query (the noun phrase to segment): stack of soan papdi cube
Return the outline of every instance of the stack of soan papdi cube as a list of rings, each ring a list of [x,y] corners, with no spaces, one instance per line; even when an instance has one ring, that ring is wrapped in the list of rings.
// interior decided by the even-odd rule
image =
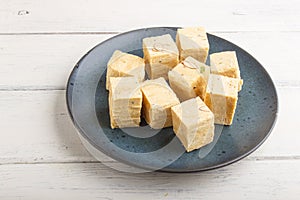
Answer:
[[[116,128],[135,127],[139,126],[140,122],[140,118],[142,105],[142,94],[140,88],[140,83],[144,81],[145,76],[144,61],[143,59],[137,56],[129,54],[116,50],[113,54],[109,61],[107,65],[106,87],[109,91],[109,108],[110,120],[111,128]]]
[[[209,44],[206,32],[203,26],[177,29],[176,44],[170,34],[146,38],[142,39],[144,58],[143,58],[116,50],[109,61],[107,67],[107,72],[106,87],[109,91],[109,109],[111,128],[139,127],[142,115],[151,128],[156,129],[173,126],[174,132],[188,152],[198,149],[208,144],[213,141],[214,133],[214,124],[228,125],[232,124],[238,98],[238,92],[242,87],[243,81],[241,78],[237,57],[235,51],[227,51],[210,54],[210,66],[205,64],[209,53]],[[145,80],[145,72],[149,80]]]

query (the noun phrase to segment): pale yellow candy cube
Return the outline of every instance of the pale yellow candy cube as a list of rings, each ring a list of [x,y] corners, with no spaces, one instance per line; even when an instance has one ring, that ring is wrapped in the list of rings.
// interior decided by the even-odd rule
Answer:
[[[240,91],[243,83],[243,81],[241,78],[239,66],[237,57],[235,51],[226,51],[222,52],[214,53],[210,55],[210,59],[211,73],[240,79],[239,88]]]
[[[109,100],[109,105],[110,121],[112,129],[117,128],[134,127],[138,127],[140,123],[141,110],[142,106],[142,94],[140,90],[140,86],[138,81],[136,77],[110,77]]]
[[[144,38],[143,41],[143,47],[144,57],[146,64],[146,71],[149,78],[150,79],[155,79],[161,77],[165,78],[167,81],[168,77],[168,72],[179,63],[179,55],[178,50],[175,43],[172,38],[171,35],[167,34],[166,35]]]
[[[237,102],[238,98],[238,89],[240,80],[236,78],[232,78],[220,75],[210,74],[206,92],[205,101],[206,104],[214,114],[215,118],[215,123],[227,125],[231,125],[233,120]]]
[[[139,82],[140,82],[144,81],[145,75],[145,66],[144,59],[134,55],[122,52],[118,50],[116,50],[113,54],[109,61],[107,65],[106,86],[107,91],[109,87],[109,78],[112,77],[125,77],[132,76],[136,77]]]
[[[201,99],[204,100],[206,89],[207,84],[210,72],[210,67],[198,61],[191,57],[188,57],[183,61],[176,66],[173,70],[169,72],[168,77],[169,75],[169,82],[171,87],[181,101],[184,101],[193,98],[199,95]]]
[[[209,44],[206,32],[204,28],[202,27],[188,27],[186,28],[178,29],[177,32],[176,41],[180,54],[180,59],[181,61],[185,59],[190,56],[203,63],[205,63],[206,62],[209,50]]]
[[[173,125],[173,129],[176,135],[179,139],[187,151],[188,152],[198,149],[208,144],[213,141],[214,133],[214,115],[200,98],[201,97],[196,97],[183,102],[182,103],[171,108],[172,114]]]
[[[143,114],[146,121],[150,126],[150,127],[155,129],[159,129],[172,126],[171,107],[180,103],[176,95],[172,90],[167,83],[163,77],[156,79],[152,80],[148,80],[143,83],[141,87],[141,90],[143,94]]]

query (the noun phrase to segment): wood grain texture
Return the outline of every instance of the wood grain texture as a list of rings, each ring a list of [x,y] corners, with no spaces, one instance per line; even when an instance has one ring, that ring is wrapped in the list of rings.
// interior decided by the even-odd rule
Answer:
[[[154,0],[150,3],[137,0],[124,1],[118,0],[112,0],[108,1],[100,0],[81,0],[75,1],[47,0],[43,1],[35,0],[12,0],[8,1],[1,1],[0,18],[0,33],[40,33],[51,32],[55,33],[60,32],[110,32],[130,30],[139,27],[164,26],[186,26],[203,25],[210,31],[300,31],[300,25],[298,21],[300,17],[298,0],[283,1],[281,0],[268,0],[264,1],[256,0],[249,1],[233,0],[221,1],[217,0],[205,1],[195,1],[191,0],[181,1],[165,0],[167,1]]]
[[[181,1],[168,0],[164,1],[154,0],[150,2],[137,0],[124,1],[118,0],[63,0],[12,0],[8,1],[0,0],[0,157],[0,199],[107,199],[186,199],[228,199],[233,200],[280,199],[297,200],[300,195],[300,154],[298,129],[300,106],[300,82],[299,73],[300,57],[298,56],[300,39],[300,4],[298,0],[259,0],[245,1],[241,0]],[[279,95],[279,113],[277,123],[271,135],[259,149],[245,159],[235,164],[215,170],[200,173],[172,174],[154,172],[145,174],[128,174],[116,171],[106,166],[116,166],[120,164],[104,156],[100,164],[85,150],[67,113],[65,102],[65,87],[68,76],[76,62],[89,50],[97,44],[118,33],[144,27],[163,26],[200,26],[205,26],[209,32],[233,42],[243,48],[261,62],[276,83]]]
[[[32,91],[28,92],[24,91],[16,91],[8,92],[2,91],[0,94],[0,107],[1,113],[6,113],[0,115],[1,125],[3,129],[0,133],[2,139],[0,141],[0,163],[14,163],[19,162],[23,163],[40,162],[67,162],[71,161],[75,162],[80,161],[88,161],[93,160],[81,145],[80,141],[68,115],[65,104],[65,91]]]
[[[78,60],[88,51],[97,44],[109,37],[109,35],[91,35],[87,36],[75,35],[35,35],[33,36],[21,35],[19,36],[0,36],[0,53],[1,57],[0,62],[0,77],[1,75],[0,86],[3,89],[20,89],[24,88],[35,89],[61,89],[65,88],[68,76]]]
[[[84,162],[95,161],[86,151],[81,144],[76,131],[67,113],[65,102],[65,91],[0,91],[0,107],[1,113],[0,118],[2,129],[0,133],[0,164],[18,163],[63,162]],[[298,141],[300,140],[300,136],[297,131],[298,121],[298,113],[300,109],[299,100],[300,102],[300,88],[280,88],[278,91],[281,104],[277,123],[270,137],[249,159],[277,159],[288,159],[300,157],[300,150],[298,146]]]
[[[76,63],[86,52],[99,43],[106,39],[116,34],[92,34],[90,35],[12,35],[6,36],[0,35],[0,53],[1,57],[0,62],[0,89],[4,90],[17,89],[64,89],[66,84],[67,79],[73,67]],[[212,33],[233,42],[242,47],[260,61],[270,74],[273,79],[286,85],[291,84],[300,85],[299,71],[300,59],[298,55],[297,45],[300,41],[300,32],[278,32],[270,34],[269,32],[251,32],[223,33],[217,32]]]
[[[128,174],[119,172],[109,169],[100,163],[90,164],[86,163],[76,164],[38,164],[0,165],[0,199],[6,199],[95,199],[121,199],[123,200],[142,199],[218,199],[222,200],[226,197],[234,200],[272,199],[277,200],[281,199],[298,200],[300,193],[299,187],[300,181],[300,160],[291,160],[287,161],[243,161],[221,169],[199,173],[164,173]]]

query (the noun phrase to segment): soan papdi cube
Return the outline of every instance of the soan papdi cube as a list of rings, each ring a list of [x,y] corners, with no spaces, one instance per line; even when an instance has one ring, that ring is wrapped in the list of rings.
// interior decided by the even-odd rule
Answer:
[[[177,32],[176,41],[179,51],[180,55],[180,59],[181,61],[185,59],[189,56],[190,56],[203,63],[205,63],[206,62],[209,50],[209,44],[206,32],[204,28],[202,27],[188,27],[186,28],[178,29]]]
[[[144,38],[143,41],[143,47],[144,57],[146,64],[146,71],[149,78],[150,79],[155,79],[160,77],[164,77],[167,81],[168,77],[168,72],[179,63],[179,55],[178,50],[175,43],[172,38],[171,35],[167,34],[166,35]]]
[[[140,86],[137,77],[110,77],[109,100],[109,108],[111,128],[113,129],[115,128],[134,127],[138,127],[140,123],[140,119],[142,104],[142,94],[140,90]]]
[[[211,73],[240,79],[239,88],[240,91],[243,83],[243,80],[241,79],[238,61],[235,51],[225,51],[223,52],[214,53],[210,55],[210,59]]]
[[[151,128],[155,129],[159,129],[164,127],[168,127],[172,126],[171,107],[180,103],[176,95],[168,85],[163,77],[157,79],[145,81],[142,85],[141,88],[143,95],[143,114],[146,121],[150,126]]]
[[[237,102],[238,98],[238,93],[239,79],[227,77],[222,75],[210,74],[206,92],[205,101],[206,104],[214,114],[215,118],[215,123],[219,124],[230,125],[231,125],[233,120]]]
[[[184,101],[193,98],[199,95],[201,99],[204,100],[208,79],[210,72],[210,67],[198,61],[191,57],[188,57],[183,61],[176,66],[173,70],[168,73],[170,86],[176,94],[180,101]]]
[[[125,77],[132,76],[136,77],[139,82],[140,82],[144,81],[145,75],[145,66],[144,59],[138,56],[122,52],[118,50],[114,51],[114,52],[107,65],[106,87],[107,91],[109,88],[109,78],[112,77]]]
[[[173,129],[176,135],[182,143],[186,150],[189,152],[204,146],[204,145],[208,144],[213,141],[214,133],[214,115],[200,98],[196,97],[183,102],[182,103],[171,108],[172,114],[173,125]]]

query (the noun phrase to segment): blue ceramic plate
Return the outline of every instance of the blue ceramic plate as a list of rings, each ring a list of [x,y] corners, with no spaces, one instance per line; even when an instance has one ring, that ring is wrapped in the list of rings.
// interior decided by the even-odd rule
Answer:
[[[173,172],[188,172],[212,169],[230,164],[245,157],[258,148],[266,139],[270,133],[276,119],[278,108],[278,102],[275,87],[269,75],[260,63],[240,47],[212,34],[208,34],[211,53],[229,50],[236,51],[244,84],[242,90],[239,94],[238,104],[232,126],[216,126],[216,133],[213,143],[201,149],[186,153],[179,141],[173,132],[172,127],[163,129],[158,132],[153,132],[143,123],[141,128],[121,129],[110,129],[108,103],[108,93],[105,88],[106,65],[114,50],[118,49],[127,52],[143,57],[142,46],[142,39],[146,37],[169,34],[175,39],[177,27],[164,28],[149,28],[136,30],[118,35],[103,42],[92,49],[76,64],[69,78],[67,86],[67,104],[70,115],[81,136],[97,150],[121,162],[140,168]]]

